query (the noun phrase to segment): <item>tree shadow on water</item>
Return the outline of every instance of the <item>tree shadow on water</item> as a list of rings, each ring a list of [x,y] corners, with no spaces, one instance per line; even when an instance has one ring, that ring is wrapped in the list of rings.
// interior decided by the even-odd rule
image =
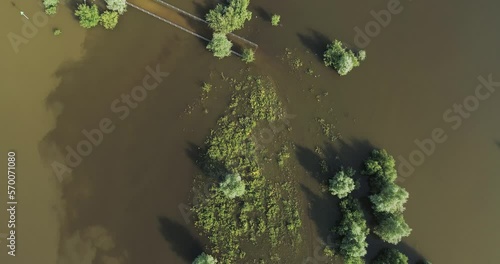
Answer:
[[[305,34],[299,33],[297,34],[299,38],[303,45],[314,53],[320,62],[323,62],[323,53],[324,53],[326,49],[328,44],[329,44],[333,41],[325,35],[315,30],[311,29],[309,29],[310,34]]]
[[[270,21],[271,21],[271,13],[267,12],[264,8],[259,6],[260,7],[256,7],[255,10],[258,16],[259,18],[260,16],[263,20]]]
[[[170,243],[171,249],[182,258],[188,262],[193,261],[203,250],[201,243],[194,237],[186,227],[172,220],[165,217],[159,217],[160,231],[165,240]]]

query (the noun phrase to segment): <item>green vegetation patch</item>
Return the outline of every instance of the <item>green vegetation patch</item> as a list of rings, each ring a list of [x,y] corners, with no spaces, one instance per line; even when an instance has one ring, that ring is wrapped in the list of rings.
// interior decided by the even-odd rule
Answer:
[[[240,263],[241,259],[248,261],[259,259],[266,254],[271,258],[277,259],[276,250],[281,246],[296,246],[300,240],[299,230],[301,225],[296,192],[292,184],[263,170],[261,152],[257,150],[257,143],[252,135],[259,125],[278,120],[283,114],[281,103],[270,81],[254,77],[249,77],[244,81],[230,81],[234,90],[227,113],[218,120],[216,128],[212,130],[206,142],[205,150],[202,151],[202,165],[205,176],[194,186],[199,186],[212,182],[216,183],[207,196],[200,198],[202,202],[194,206],[195,224],[209,238],[211,251],[223,263]],[[254,248],[265,249],[265,253],[252,255]],[[238,175],[230,178],[226,175]],[[204,193],[200,190],[194,193]]]
[[[324,54],[324,62],[326,66],[331,67],[337,71],[341,76],[347,75],[353,68],[359,66],[360,64],[359,62],[364,60],[366,57],[366,51],[360,51],[357,57],[351,50],[344,47],[341,41],[335,40],[333,43],[328,45],[326,50]]]

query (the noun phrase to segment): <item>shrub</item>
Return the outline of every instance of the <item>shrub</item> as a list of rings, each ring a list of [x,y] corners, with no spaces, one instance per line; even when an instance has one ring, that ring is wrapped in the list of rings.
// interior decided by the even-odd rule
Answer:
[[[61,30],[56,28],[56,29],[53,30],[53,34],[54,36],[58,36],[63,32]]]
[[[366,58],[366,51],[364,50],[360,50],[358,53],[357,57],[359,61],[364,61]]]
[[[231,52],[231,49],[233,44],[227,38],[225,34],[219,33],[214,33],[212,39],[207,46],[207,49],[213,52],[215,57],[222,58],[229,56],[230,56]]]
[[[244,61],[246,63],[250,63],[254,61],[255,59],[254,55],[254,51],[251,49],[244,49],[242,56],[242,61]]]
[[[271,23],[274,26],[278,26],[280,22],[280,17],[281,19],[280,15],[274,14],[273,16],[272,14]]]
[[[115,11],[105,11],[105,12],[101,14],[100,20],[100,24],[103,25],[104,28],[109,29],[114,29],[116,26],[118,22],[119,17],[119,13]]]
[[[250,20],[252,16],[251,12],[247,10],[249,4],[249,0],[231,0],[228,5],[224,6],[221,4],[219,4],[206,15],[206,20],[209,24],[209,27],[213,29],[215,32],[222,33],[226,34],[239,29],[243,28],[245,22]]]
[[[92,6],[89,6],[85,4],[80,4],[79,3],[78,8],[75,12],[75,16],[79,17],[80,21],[80,25],[85,28],[91,28],[95,27],[99,23],[100,19],[99,11],[97,5],[93,4]]]

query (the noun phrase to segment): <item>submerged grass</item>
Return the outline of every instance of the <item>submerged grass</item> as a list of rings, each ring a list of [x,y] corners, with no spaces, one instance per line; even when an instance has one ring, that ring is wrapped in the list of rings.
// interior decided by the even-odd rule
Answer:
[[[293,183],[264,170],[262,150],[258,150],[256,139],[252,135],[262,123],[278,121],[283,115],[282,105],[275,91],[271,81],[258,77],[248,77],[242,82],[224,76],[224,80],[228,82],[234,90],[229,106],[225,114],[218,120],[216,128],[212,130],[206,141],[206,145],[202,153],[204,176],[199,181],[220,183],[227,173],[239,173],[246,186],[245,195],[231,199],[225,196],[219,189],[217,184],[211,188],[209,194],[193,207],[196,218],[195,225],[209,238],[211,251],[223,263],[236,263],[242,261],[266,263],[266,260],[273,262],[279,258],[278,251],[279,246],[297,246],[300,238],[301,217],[298,209],[297,194]],[[281,167],[288,156],[286,148],[280,156]],[[204,185],[199,182],[194,186]]]

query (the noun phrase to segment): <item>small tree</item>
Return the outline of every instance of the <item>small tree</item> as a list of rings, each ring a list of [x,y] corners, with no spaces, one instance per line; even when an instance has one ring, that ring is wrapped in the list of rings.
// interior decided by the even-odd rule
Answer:
[[[375,264],[408,264],[408,257],[402,253],[395,249],[383,249],[372,263]]]
[[[225,6],[221,4],[219,4],[206,15],[206,20],[209,24],[209,27],[213,29],[215,32],[222,33],[226,34],[239,29],[243,28],[245,22],[251,20],[252,14],[248,9],[249,4],[249,0],[231,0],[228,5]]]
[[[364,50],[360,50],[358,53],[357,57],[359,61],[364,61],[366,58],[366,51]]]
[[[352,177],[355,173],[355,171],[351,168],[346,169],[348,170],[341,170],[337,173],[335,175],[332,179],[329,180],[329,190],[331,194],[336,196],[339,198],[343,198],[347,196],[356,188],[356,184],[353,179]]]
[[[89,6],[85,4],[80,4],[79,3],[78,8],[75,12],[75,14],[80,20],[80,25],[85,28],[92,28],[98,25],[100,18],[99,11],[97,5],[93,4],[92,6]]]
[[[254,51],[251,49],[244,49],[242,56],[242,61],[244,61],[246,63],[250,63],[254,61],[255,59],[254,55]]]
[[[193,262],[192,264],[215,264],[219,262],[213,257],[212,256],[205,253],[203,253],[197,257]]]
[[[358,59],[351,50],[344,48],[342,43],[338,40],[335,40],[333,43],[328,45],[326,50],[324,54],[324,61],[325,65],[334,68],[342,77],[348,73],[355,67],[359,66],[359,62]]]
[[[114,29],[118,23],[119,15],[117,11],[105,11],[101,16],[100,20],[100,24],[103,25],[104,28],[109,29]]]
[[[225,179],[220,185],[220,189],[224,194],[227,197],[231,199],[241,196],[245,193],[245,185],[241,178],[239,174],[230,174],[226,175]]]
[[[227,38],[225,34],[219,33],[214,33],[212,39],[207,46],[207,49],[213,52],[215,57],[222,58],[229,56],[230,56],[231,52],[231,49],[233,44]]]
[[[278,26],[280,22],[280,17],[281,19],[280,15],[274,14],[273,13],[271,20],[271,24],[274,26]]]
[[[43,3],[45,9],[45,13],[49,15],[53,15],[57,13],[57,5],[59,4],[59,0],[44,0]]]
[[[107,8],[110,10],[118,12],[121,15],[125,13],[127,7],[126,0],[105,0],[106,4],[107,4],[106,8]]]

